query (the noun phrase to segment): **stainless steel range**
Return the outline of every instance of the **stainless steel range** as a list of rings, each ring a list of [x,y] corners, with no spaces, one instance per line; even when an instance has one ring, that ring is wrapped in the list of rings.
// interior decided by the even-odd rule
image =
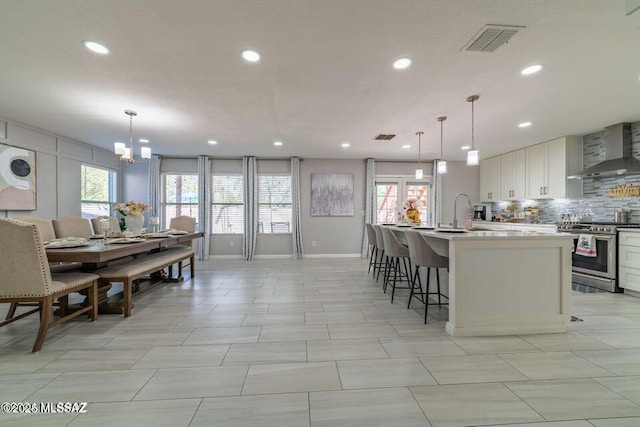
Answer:
[[[618,286],[617,273],[617,236],[618,230],[626,228],[640,228],[640,224],[634,223],[625,224],[611,223],[558,223],[557,232],[567,232],[575,234],[573,247],[577,247],[580,234],[593,235],[595,241],[596,255],[591,257],[572,253],[572,282],[578,284],[613,292],[623,292]]]

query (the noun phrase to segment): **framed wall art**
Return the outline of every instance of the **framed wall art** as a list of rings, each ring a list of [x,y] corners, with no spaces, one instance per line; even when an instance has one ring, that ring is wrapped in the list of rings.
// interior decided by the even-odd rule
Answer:
[[[0,210],[36,210],[36,152],[29,150],[0,144]]]
[[[311,216],[353,216],[354,208],[354,191],[353,174],[311,174]]]

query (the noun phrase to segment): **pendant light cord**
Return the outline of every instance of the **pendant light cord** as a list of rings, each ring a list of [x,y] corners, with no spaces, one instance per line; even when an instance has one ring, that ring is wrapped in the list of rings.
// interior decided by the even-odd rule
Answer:
[[[133,154],[132,137],[132,120],[133,116],[131,113],[130,118],[130,148],[131,156],[133,159]]]
[[[472,150],[475,150],[474,135],[474,105],[475,99],[472,99],[471,103],[472,113]]]
[[[474,105],[475,101],[479,99],[479,95],[472,95],[466,98],[467,102],[471,102],[472,116],[472,146],[471,151],[475,150],[474,128]]]
[[[441,131],[441,136],[440,140],[441,144],[440,143],[441,147],[440,147],[441,149],[440,158],[442,161],[443,155],[443,123],[444,119],[442,119],[441,121],[440,119]]]
[[[418,160],[418,168],[420,167],[421,157],[421,135],[425,132],[420,131],[415,133],[417,134],[419,138],[419,143]]]

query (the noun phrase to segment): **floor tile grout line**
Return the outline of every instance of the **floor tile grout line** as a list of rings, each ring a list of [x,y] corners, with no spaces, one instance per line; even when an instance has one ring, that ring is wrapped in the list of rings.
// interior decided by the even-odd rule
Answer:
[[[590,378],[587,378],[602,386],[621,397],[621,398],[630,402],[636,406],[640,407],[640,404],[630,399],[618,392],[597,380],[597,378],[608,379],[613,378],[611,377],[594,377]],[[616,376],[615,378],[621,378]]]
[[[200,408],[204,401],[204,398],[200,398],[200,401],[197,406],[188,424],[188,426],[191,426]]]

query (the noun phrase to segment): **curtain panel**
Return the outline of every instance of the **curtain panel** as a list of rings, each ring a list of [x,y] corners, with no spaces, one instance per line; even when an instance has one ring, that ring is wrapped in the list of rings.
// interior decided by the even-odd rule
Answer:
[[[302,239],[301,216],[300,185],[300,161],[298,157],[291,157],[291,173],[292,185],[291,189],[292,195],[292,246],[293,257],[297,259],[303,258],[304,254]]]
[[[376,224],[376,201],[375,170],[375,160],[371,158],[367,159],[366,168],[365,199],[365,223]],[[368,247],[368,237],[363,227],[363,235],[361,256],[365,258],[367,257]]]
[[[256,158],[252,156],[244,156],[243,161],[244,201],[244,212],[245,220],[244,229],[243,252],[246,260],[252,260],[255,254],[258,226],[258,179]]]
[[[209,156],[201,155],[198,158],[198,194],[199,206],[198,215],[199,231],[204,233],[203,238],[198,240],[198,256],[199,260],[205,260],[209,259],[210,250],[211,228],[211,165],[211,160]]]
[[[160,205],[161,199],[161,157],[155,154],[151,156],[148,165],[149,199],[150,212],[149,216],[157,216],[159,217],[163,216]],[[160,218],[160,223],[162,224],[164,219]]]

